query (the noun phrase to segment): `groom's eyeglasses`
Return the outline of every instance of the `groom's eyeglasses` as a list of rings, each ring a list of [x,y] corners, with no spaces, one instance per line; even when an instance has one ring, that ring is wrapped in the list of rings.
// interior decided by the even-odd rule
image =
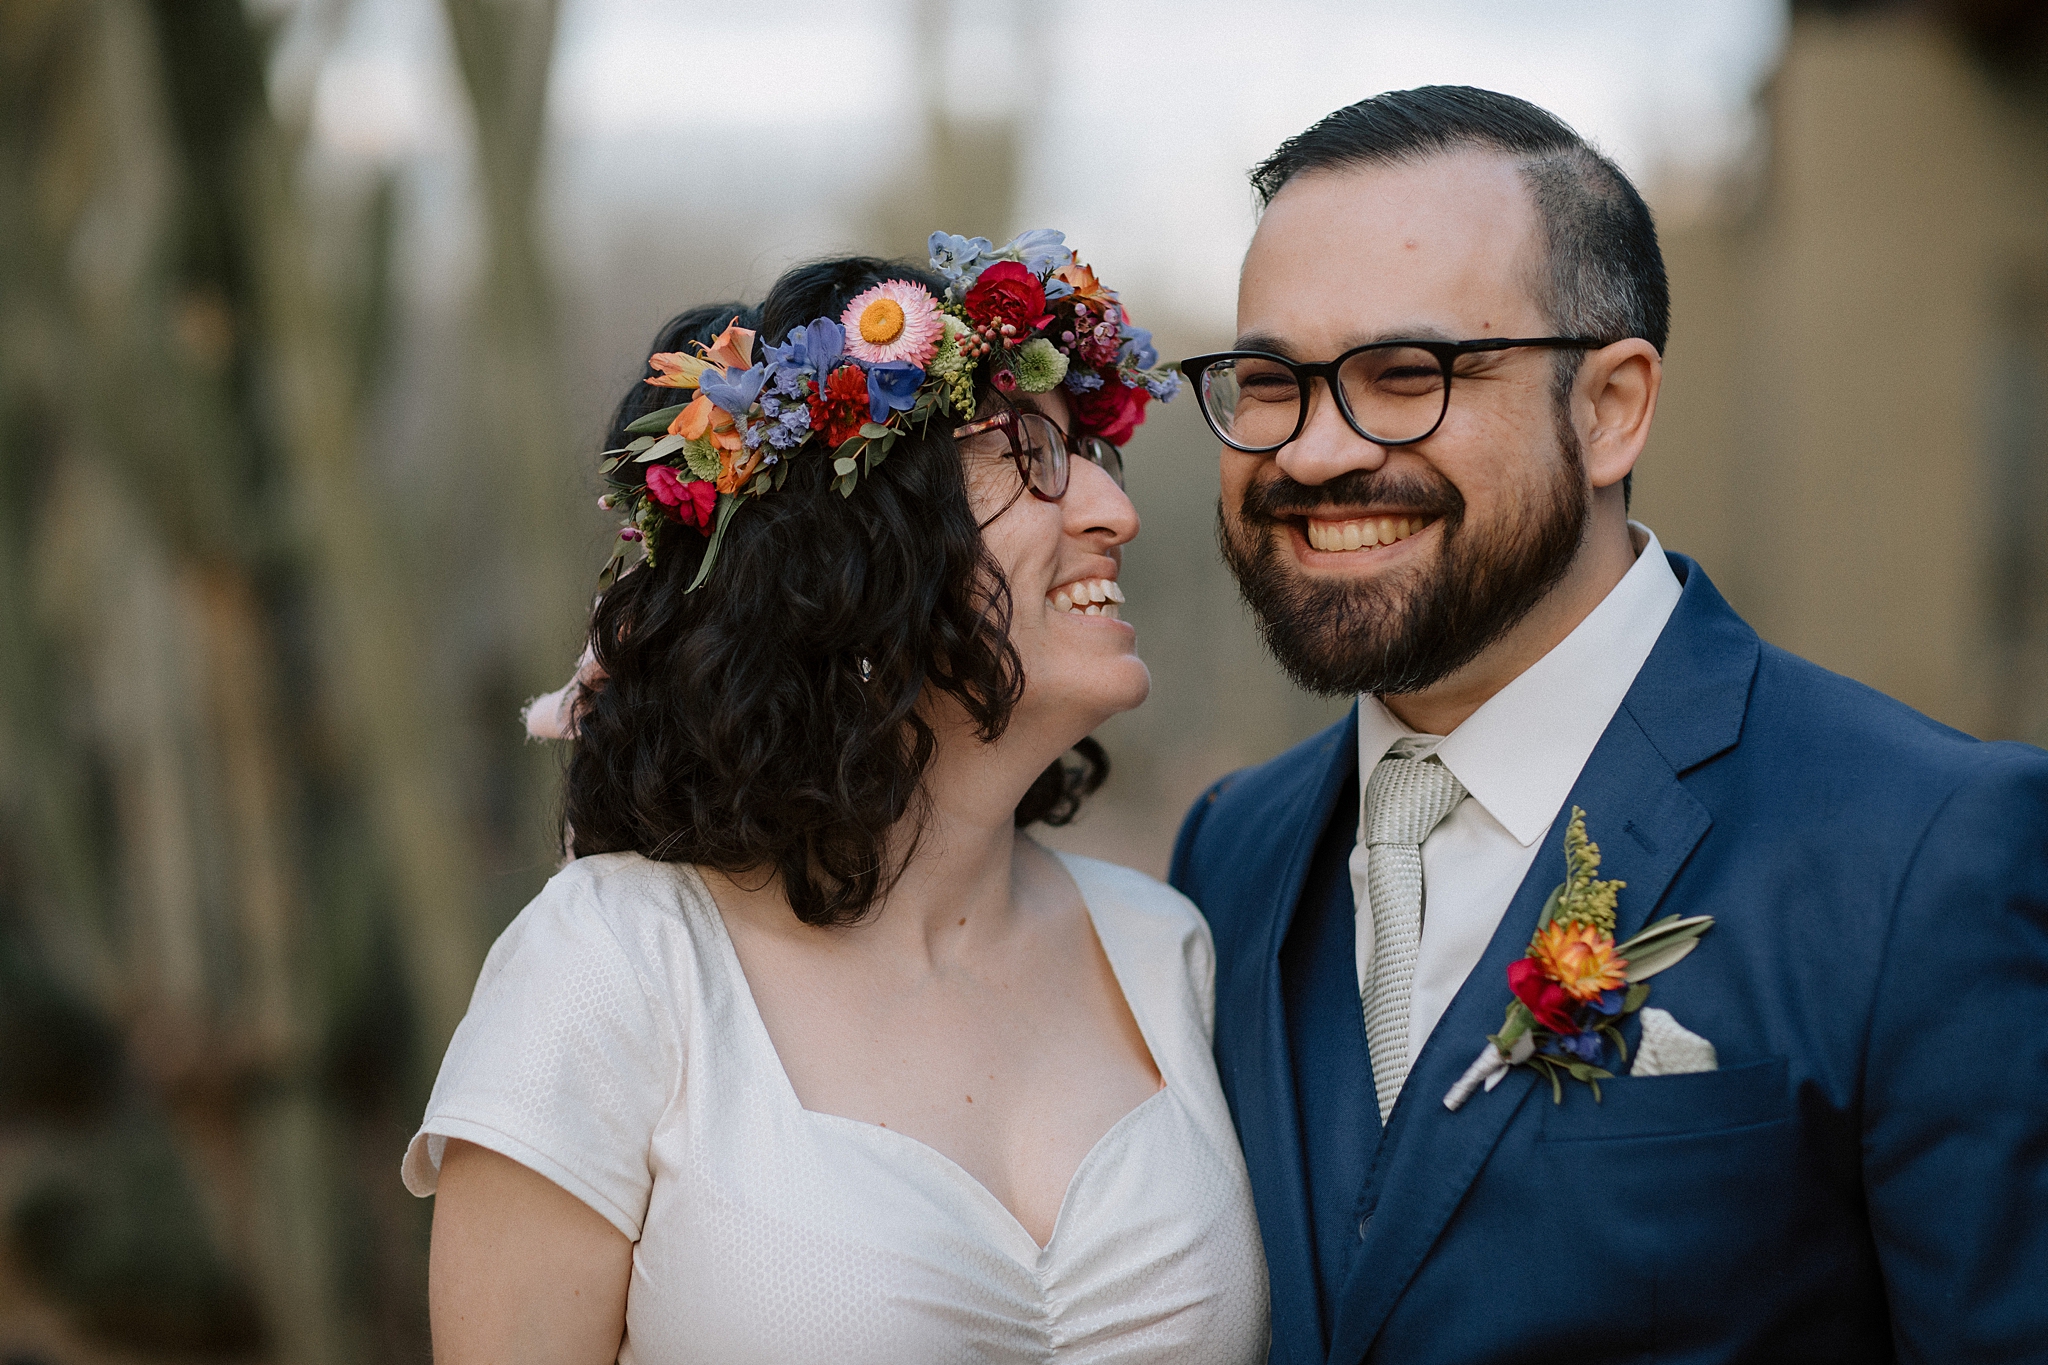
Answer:
[[[1181,372],[1193,388],[1205,419],[1224,444],[1253,454],[1274,452],[1298,437],[1307,420],[1311,380],[1319,377],[1328,386],[1346,423],[1362,438],[1385,447],[1417,443],[1435,432],[1448,412],[1455,362],[1463,355],[1520,348],[1593,349],[1608,343],[1585,337],[1516,338],[1495,338],[1465,341],[1393,340],[1356,347],[1325,363],[1303,363],[1263,351],[1232,351],[1196,356],[1181,362]]]
[[[1076,453],[1105,470],[1120,489],[1125,484],[1120,449],[1101,437],[1089,436],[1073,441],[1047,417],[1035,412],[1006,409],[991,416],[958,427],[952,434],[957,442],[992,430],[1003,431],[1026,490],[1041,501],[1058,501],[1068,488],[1071,456]]]

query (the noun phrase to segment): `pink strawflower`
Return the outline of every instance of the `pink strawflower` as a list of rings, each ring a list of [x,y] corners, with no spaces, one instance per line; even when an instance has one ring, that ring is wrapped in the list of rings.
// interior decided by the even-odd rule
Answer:
[[[929,363],[943,334],[943,319],[936,302],[926,289],[911,281],[889,279],[857,295],[841,314],[847,352],[870,365],[902,360],[922,367]]]

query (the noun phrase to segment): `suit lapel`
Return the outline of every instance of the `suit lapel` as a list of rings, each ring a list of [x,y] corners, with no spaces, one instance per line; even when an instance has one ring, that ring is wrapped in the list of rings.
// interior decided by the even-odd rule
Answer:
[[[1355,705],[1345,724],[1333,728],[1314,771],[1272,811],[1275,829],[1284,833],[1274,844],[1280,855],[1267,876],[1249,879],[1266,931],[1253,969],[1239,974],[1235,1018],[1255,1022],[1238,1054],[1237,1117],[1249,1169],[1260,1176],[1255,1182],[1256,1205],[1269,1260],[1273,1330],[1273,1358],[1303,1365],[1320,1365],[1323,1357],[1299,1118],[1280,976],[1280,951],[1298,906],[1318,838],[1332,815],[1332,807],[1356,761],[1357,725]]]
[[[1758,655],[1757,640],[1688,559],[1670,557],[1686,588],[1664,632],[1578,779],[1484,954],[1421,1050],[1392,1114],[1369,1181],[1370,1223],[1335,1316],[1330,1361],[1360,1361],[1515,1115],[1528,1104],[1549,1102],[1548,1088],[1532,1100],[1538,1080],[1518,1067],[1493,1092],[1480,1092],[1453,1114],[1441,1100],[1502,1021],[1508,1001],[1505,968],[1524,952],[1545,898],[1563,877],[1562,834],[1572,804],[1586,809],[1589,832],[1603,851],[1602,876],[1626,881],[1617,909],[1617,938],[1628,936],[1655,915],[1670,883],[1710,825],[1710,815],[1679,783],[1678,774],[1735,744]]]

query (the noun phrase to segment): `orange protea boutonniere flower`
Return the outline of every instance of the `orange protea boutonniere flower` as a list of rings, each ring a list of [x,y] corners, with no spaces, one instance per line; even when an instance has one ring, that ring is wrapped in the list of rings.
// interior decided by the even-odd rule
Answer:
[[[1543,1074],[1561,1104],[1564,1078],[1586,1083],[1598,1101],[1599,1083],[1615,1074],[1605,1067],[1610,1047],[1623,1063],[1629,1054],[1620,1029],[1627,1017],[1639,1011],[1651,993],[1646,980],[1686,957],[1713,923],[1712,916],[1666,916],[1618,945],[1614,938],[1618,894],[1627,883],[1599,878],[1600,850],[1587,836],[1583,810],[1574,807],[1565,833],[1566,879],[1548,896],[1525,955],[1507,966],[1511,1000],[1503,1026],[1443,1099],[1446,1109],[1457,1110],[1483,1085],[1491,1091],[1512,1067],[1526,1066]]]
[[[1626,961],[1618,956],[1611,935],[1590,925],[1553,923],[1538,932],[1527,953],[1549,979],[1557,983],[1573,1000],[1584,1002],[1597,999],[1603,992],[1624,985]]]

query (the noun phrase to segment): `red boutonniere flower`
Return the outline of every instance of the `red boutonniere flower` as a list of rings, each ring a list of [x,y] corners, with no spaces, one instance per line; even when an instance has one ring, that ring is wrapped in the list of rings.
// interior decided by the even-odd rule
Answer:
[[[1600,852],[1586,832],[1583,810],[1574,807],[1564,836],[1567,878],[1548,896],[1526,954],[1508,965],[1506,974],[1512,997],[1503,1025],[1444,1097],[1444,1107],[1455,1112],[1481,1087],[1491,1091],[1512,1067],[1530,1067],[1549,1080],[1555,1101],[1562,1104],[1564,1079],[1587,1084],[1598,1102],[1600,1081],[1614,1077],[1606,1065],[1611,1052],[1620,1063],[1628,1060],[1621,1024],[1640,1010],[1651,992],[1647,980],[1686,957],[1713,923],[1712,916],[1666,916],[1619,944],[1614,940],[1617,898],[1626,883],[1599,878]]]
[[[986,268],[965,295],[963,306],[969,318],[980,326],[1001,328],[1007,324],[1015,330],[1008,334],[1018,340],[1024,339],[1052,320],[1047,310],[1044,285],[1027,267],[1015,261],[1000,261]]]
[[[1569,1035],[1578,1033],[1581,1029],[1573,1015],[1576,1003],[1562,986],[1547,977],[1543,969],[1535,960],[1525,957],[1510,964],[1507,973],[1511,991],[1528,1009],[1539,1024],[1560,1034]]]
[[[1151,397],[1145,389],[1128,387],[1113,376],[1099,388],[1087,393],[1069,394],[1069,402],[1077,433],[1093,434],[1117,446],[1125,444],[1144,419],[1144,410]]]

